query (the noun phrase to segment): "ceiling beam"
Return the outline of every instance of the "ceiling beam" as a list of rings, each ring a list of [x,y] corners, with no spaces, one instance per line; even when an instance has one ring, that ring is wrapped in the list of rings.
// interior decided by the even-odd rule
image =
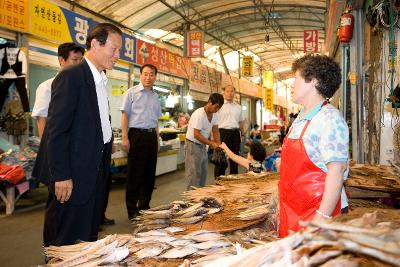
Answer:
[[[283,42],[288,48],[293,55],[295,55],[296,54],[294,50],[291,49],[296,48],[280,25],[270,16],[270,12],[265,5],[262,0],[253,0],[253,3],[264,18],[266,23],[266,26],[270,27],[282,40]]]
[[[188,9],[198,18],[202,18],[204,19],[199,21],[205,21],[209,25],[214,29],[218,29],[212,33],[204,27],[198,23],[194,22],[193,18],[190,18],[177,8],[172,6],[165,0],[157,0],[162,3],[173,11],[181,17],[185,22],[194,26],[206,34],[227,47],[235,51],[239,51],[247,46],[233,36],[232,36],[227,32],[222,30],[214,23],[208,21],[195,9],[188,3],[186,1],[182,0],[179,2],[183,3],[181,6]],[[259,68],[263,68],[265,65],[269,69],[274,69],[274,67],[266,62],[261,62],[261,64],[257,64]],[[190,12],[184,12],[188,14]],[[256,53],[253,54],[257,55]]]

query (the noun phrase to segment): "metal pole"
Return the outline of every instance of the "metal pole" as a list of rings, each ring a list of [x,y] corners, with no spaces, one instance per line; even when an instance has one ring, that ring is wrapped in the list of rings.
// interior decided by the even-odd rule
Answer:
[[[341,114],[346,121],[347,100],[347,76],[348,72],[347,59],[347,53],[348,45],[343,43],[342,48],[342,63],[341,61],[342,69],[342,77],[341,86],[342,88],[341,93],[340,110]]]
[[[355,18],[355,24],[354,28],[353,39],[350,45],[350,72],[356,76],[356,84],[351,84],[351,90],[352,128],[352,152],[353,160],[359,163],[364,163],[364,97],[363,93],[365,80],[363,76],[363,52],[364,48],[363,39],[363,22],[362,9],[352,11]]]
[[[190,93],[189,82],[190,77],[186,78],[188,79],[184,79],[184,83],[182,92],[181,93],[182,109],[184,112],[188,112],[188,106],[187,99],[185,102],[184,96],[185,96]],[[183,56],[186,57],[187,57],[187,32],[190,31],[190,24],[185,24],[183,25],[184,31],[184,35],[183,52]]]

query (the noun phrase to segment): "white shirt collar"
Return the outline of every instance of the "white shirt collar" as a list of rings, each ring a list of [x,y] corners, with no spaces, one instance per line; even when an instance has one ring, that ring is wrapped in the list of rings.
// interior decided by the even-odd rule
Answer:
[[[140,91],[146,90],[145,89],[142,83],[140,82],[137,86],[137,90]],[[154,92],[153,87],[152,88],[150,91],[150,92]]]
[[[235,104],[235,102],[233,101],[230,102],[225,99],[224,100],[224,104]]]
[[[84,57],[88,64],[93,75],[93,76],[95,83],[96,84],[100,84],[98,83],[103,82],[103,84],[106,84],[108,80],[103,70],[101,73],[100,73],[91,61],[85,56],[86,57]]]

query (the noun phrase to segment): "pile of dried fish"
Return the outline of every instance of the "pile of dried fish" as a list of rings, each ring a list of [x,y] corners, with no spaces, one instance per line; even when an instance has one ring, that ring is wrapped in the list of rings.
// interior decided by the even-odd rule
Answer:
[[[350,167],[349,176],[346,182],[346,187],[352,187],[365,190],[372,191],[377,191],[389,193],[400,192],[400,179],[396,169],[390,166],[374,165],[355,164]]]
[[[400,266],[400,220],[382,222],[379,218],[382,214],[378,212],[368,213],[363,216],[345,223],[334,222],[309,222],[305,225],[309,227],[304,231],[276,241],[254,247],[236,255],[220,258],[204,266],[246,266],[250,267],[255,266],[344,266]]]
[[[197,202],[179,201],[175,201],[170,204],[160,206],[147,210],[141,211],[141,215],[133,219],[132,223],[136,232],[140,232],[168,227],[172,224],[193,224],[202,220],[205,216],[223,211],[223,202],[214,197],[203,197]]]
[[[132,241],[132,235],[110,235],[95,242],[84,242],[73,245],[57,247],[53,246],[46,247],[44,250],[46,256],[52,259],[47,266],[62,267],[82,265],[89,266],[96,266],[117,263],[126,258],[129,254],[129,246]]]
[[[154,261],[163,261],[171,259],[195,258],[199,262],[209,260],[213,257],[209,255],[234,255],[236,251],[232,243],[221,234],[214,232],[202,230],[189,233],[185,235],[178,235],[185,229],[177,227],[171,227],[163,229],[139,233],[133,238],[134,242],[130,248],[131,255],[122,262],[129,265],[133,263],[140,264],[146,259],[151,259]],[[199,259],[205,257],[203,260]]]
[[[252,181],[260,179],[260,180],[265,179],[274,179],[277,177],[279,177],[279,173],[274,173],[260,172],[262,173],[246,172],[248,173],[243,173],[239,174],[222,176],[217,177],[216,183],[219,184],[242,182],[246,180],[248,181]]]

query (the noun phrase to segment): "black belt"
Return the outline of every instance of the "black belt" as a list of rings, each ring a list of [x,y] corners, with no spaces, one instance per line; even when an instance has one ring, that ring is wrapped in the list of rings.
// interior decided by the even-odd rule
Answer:
[[[188,139],[185,140],[199,146],[204,146],[204,144],[201,144]]]
[[[156,132],[156,128],[150,128],[146,129],[142,128],[135,128],[131,127],[133,128],[129,128],[135,131],[144,132]]]
[[[219,128],[219,130],[230,131],[240,131],[240,129],[238,128],[227,129],[225,128]]]

